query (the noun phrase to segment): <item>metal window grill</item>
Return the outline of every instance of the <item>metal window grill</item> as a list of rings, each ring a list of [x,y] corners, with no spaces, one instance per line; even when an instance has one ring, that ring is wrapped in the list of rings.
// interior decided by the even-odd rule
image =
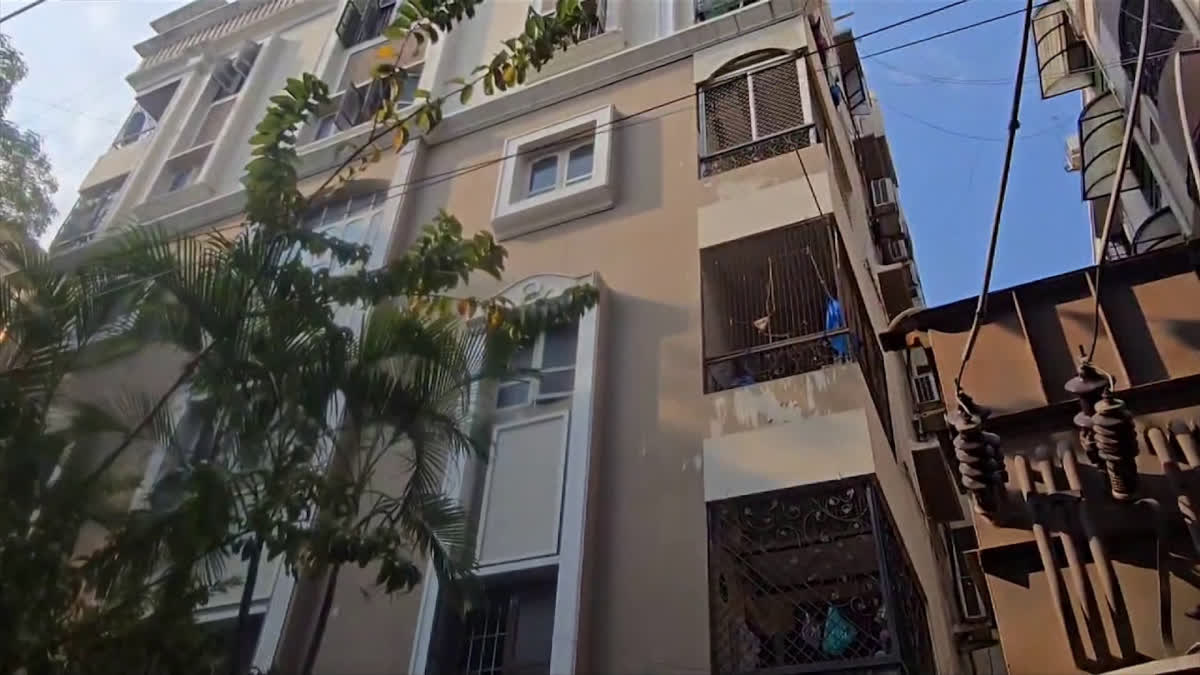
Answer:
[[[1145,61],[1140,92],[1156,102],[1159,85],[1177,39],[1184,31],[1183,21],[1172,0],[1121,0],[1120,5],[1121,14],[1118,27],[1122,64],[1132,85],[1136,71],[1136,63],[1140,38],[1143,2],[1151,2],[1148,14],[1150,25],[1148,30]]]
[[[510,598],[493,592],[484,606],[472,610],[466,617],[463,649],[464,667],[462,672],[466,675],[502,675],[504,668],[505,645],[509,630],[509,616]]]
[[[724,78],[701,90],[702,138],[701,175],[706,176],[739,167],[809,145],[813,135],[812,125],[806,122],[797,61],[789,56],[770,65]]]
[[[840,298],[833,253],[835,231],[830,223],[820,220],[778,229],[702,250],[701,256],[707,391],[714,391],[807,372],[851,357],[843,324],[830,316],[831,304]]]
[[[914,389],[917,403],[922,404],[933,403],[939,401],[940,399],[932,372],[916,374],[913,378]]]
[[[709,504],[710,623],[714,673],[898,672],[902,667],[913,673],[933,673],[932,669],[921,670],[920,646],[910,661],[904,643],[918,644],[928,632],[923,607],[909,606],[913,598],[924,602],[919,589],[899,589],[901,582],[916,584],[910,570],[893,566],[907,561],[887,552],[896,543],[893,527],[870,480],[850,479],[730,499]]]
[[[834,224],[820,219],[769,231],[701,250],[705,391],[713,392],[810,372],[832,364],[859,361],[888,438],[892,434],[883,357],[851,267]]]

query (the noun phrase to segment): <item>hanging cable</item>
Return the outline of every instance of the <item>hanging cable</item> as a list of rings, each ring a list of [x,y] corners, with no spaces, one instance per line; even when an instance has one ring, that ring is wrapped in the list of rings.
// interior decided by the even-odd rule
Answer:
[[[33,0],[33,1],[11,12],[0,17],[0,23],[4,23],[4,22],[30,10],[39,5],[43,4],[47,0]]]
[[[1014,86],[1013,98],[1007,138],[1005,155],[988,249],[986,257],[982,287],[966,344],[962,356],[959,370],[955,378],[956,393],[961,396],[962,392],[961,381],[973,352],[983,318],[987,309],[987,297],[989,292],[1003,210],[1011,168],[1017,132],[1020,126],[1019,117],[1030,33],[1034,6],[1033,0],[1027,0],[1020,52]]]
[[[1091,344],[1084,361],[1092,362],[1098,340],[1102,277],[1107,255],[1107,246],[1125,175],[1129,151],[1133,136],[1133,131],[1137,123],[1137,114],[1141,97],[1141,87],[1144,70],[1149,27],[1149,2],[1143,2],[1143,8],[1137,61],[1131,91],[1131,99],[1119,153],[1111,192],[1107,203],[1098,247],[1094,296],[1093,320]]]

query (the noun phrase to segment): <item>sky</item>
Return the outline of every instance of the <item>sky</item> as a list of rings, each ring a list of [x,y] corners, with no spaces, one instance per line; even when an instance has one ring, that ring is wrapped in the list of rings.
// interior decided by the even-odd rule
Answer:
[[[978,294],[999,184],[1022,22],[1020,15],[864,61],[867,82],[880,101],[898,177],[900,200],[909,224],[927,303],[931,306]],[[177,0],[51,0],[3,25],[28,63],[30,74],[16,89],[10,119],[42,135],[61,186],[55,198],[62,219],[75,201],[78,184],[109,145],[132,107],[134,95],[124,79],[138,64],[132,45],[152,35],[148,22],[184,3]],[[1065,138],[1073,133],[1081,102],[1077,93],[1042,101],[1036,79],[1036,59],[1029,55],[1019,131],[999,242],[993,290],[1089,265],[1090,230],[1080,192],[1079,174],[1064,171]],[[858,48],[862,55],[1022,8],[1020,0],[973,0],[961,6],[860,41]],[[832,0],[835,16],[854,12],[838,26],[851,27],[857,35],[946,3],[911,0]],[[0,15],[16,9],[28,0],[0,0]]]

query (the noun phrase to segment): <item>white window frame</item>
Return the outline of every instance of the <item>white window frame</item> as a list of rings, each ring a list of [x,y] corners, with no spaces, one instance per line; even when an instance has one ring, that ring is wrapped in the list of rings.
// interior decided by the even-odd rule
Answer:
[[[875,207],[894,204],[896,202],[895,195],[895,191],[890,178],[885,177],[872,179],[870,183],[872,203]]]
[[[366,90],[374,80],[367,80],[353,83],[348,87],[331,95],[330,100],[334,107],[327,112],[316,117],[311,123],[313,129],[312,136],[306,141],[310,143],[321,141],[336,136],[341,133],[361,128],[372,121],[369,118],[351,126],[340,126],[338,118],[341,113],[342,98],[350,90],[362,91],[359,111],[356,116],[360,116],[362,110],[365,105]],[[416,86],[414,90],[420,88],[420,82],[425,70],[426,61],[422,60],[405,67],[407,77],[415,80]],[[415,95],[410,101],[397,101],[400,112],[416,103]],[[326,123],[330,125],[331,131],[324,135],[320,135],[321,130]]]
[[[571,391],[557,391],[546,393],[542,391],[542,379],[545,375],[577,370],[579,325],[575,321],[576,343],[576,352],[569,365],[544,368],[545,345],[547,330],[539,333],[531,347],[531,352],[529,369],[536,372],[530,376],[521,376],[501,381],[497,388],[496,401],[496,411],[514,410],[561,400],[569,397],[574,393],[575,385],[573,376]],[[521,402],[503,406],[499,406],[499,395],[502,387],[523,384],[528,386],[526,398]]]
[[[594,138],[588,138],[572,145],[565,145],[534,156],[524,163],[526,177],[524,182],[525,188],[524,200],[558,190],[589,180],[595,172],[596,155]],[[556,158],[554,183],[549,186],[535,191],[531,189],[533,167],[538,163],[551,157]],[[591,163],[586,174],[574,177],[568,177],[571,153],[586,147],[591,147]]]
[[[913,384],[914,398],[918,404],[925,404],[938,402],[941,400],[935,376],[931,370],[926,372],[914,374],[912,378]],[[932,393],[932,397],[922,397],[921,392],[922,383],[928,387],[928,391]]]
[[[615,188],[612,169],[615,108],[611,104],[547,127],[531,131],[506,140],[492,214],[492,223],[497,239],[504,240],[611,208],[615,202]],[[565,184],[565,155],[560,159],[557,179],[563,187],[528,195],[529,174],[533,159],[544,157],[553,148],[553,152],[576,149],[592,142],[592,169],[590,175]]]
[[[354,222],[361,220],[365,223],[362,236],[352,243],[363,245],[373,244],[376,235],[383,226],[388,197],[386,188],[369,192],[359,193],[345,199],[334,200],[321,205],[321,217],[315,222],[311,222],[306,216],[301,222],[314,231],[324,233],[341,232],[338,237],[344,239],[345,227]],[[327,251],[319,257],[309,260],[307,252],[300,252],[307,264],[315,269],[330,268],[332,274],[340,274],[351,270],[354,266],[341,267],[334,264],[331,253]],[[370,197],[369,206],[350,214],[349,210],[354,200]],[[343,204],[346,210],[335,219],[329,220],[329,207],[334,204]],[[371,267],[383,252],[372,248]]]
[[[212,77],[217,86],[212,105],[240,94],[258,58],[262,45],[256,42],[251,42],[242,46],[237,53],[220,62],[214,70]]]

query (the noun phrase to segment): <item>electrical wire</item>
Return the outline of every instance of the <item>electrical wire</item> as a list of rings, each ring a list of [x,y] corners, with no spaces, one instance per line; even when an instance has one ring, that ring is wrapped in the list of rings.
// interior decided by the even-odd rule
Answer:
[[[1022,33],[1021,46],[1013,90],[1013,96],[1005,155],[988,249],[986,257],[982,288],[978,298],[976,309],[955,380],[956,393],[961,397],[962,391],[961,381],[972,355],[981,325],[987,310],[987,301],[994,265],[1000,227],[1011,169],[1017,133],[1020,126],[1019,117],[1034,5],[1033,0],[1027,0],[1024,11],[1025,15]]]
[[[875,63],[895,72],[915,78],[923,81],[911,83],[892,83],[896,86],[915,86],[925,84],[963,85],[986,86],[1005,86],[1010,84],[1011,79],[963,78],[958,78],[947,76],[934,75],[900,68],[876,58]],[[1077,73],[1089,71],[1098,71],[1102,68],[1110,66],[1120,66],[1136,64],[1137,56],[1126,59],[1108,62],[1095,62],[1093,66],[1072,72]],[[1174,47],[1147,54],[1147,60],[1156,60],[1162,58],[1167,58],[1175,51]],[[1028,84],[1039,81],[1039,76],[1030,76],[1025,79]]]
[[[39,5],[43,4],[47,0],[34,0],[28,4],[0,17],[0,23],[4,23],[4,22],[30,10]]]
[[[466,166],[426,176],[394,185],[387,189],[386,201],[399,198],[414,191],[439,184],[518,156],[528,154],[534,150],[525,150],[501,155]],[[897,21],[847,39],[839,40],[810,52],[802,52],[795,56],[797,60],[820,56],[832,49],[864,39],[964,4],[971,0],[955,0],[955,1]],[[622,128],[636,123],[631,120],[676,103],[693,100],[699,95],[694,91],[685,95],[663,101],[587,131],[588,135],[609,131],[614,128]],[[958,28],[908,42],[876,53],[881,54],[914,46],[1015,15],[1017,11],[1002,14]],[[625,80],[640,76],[671,64],[673,60],[647,70],[599,85],[593,89],[579,93],[583,95],[598,88],[611,86]],[[498,121],[478,127],[459,137],[479,132],[500,124],[505,120]],[[666,114],[690,111],[690,107]],[[859,59],[872,58],[876,54],[870,54]],[[1038,5],[1050,4],[1053,0],[1049,0]],[[390,194],[397,189],[402,190],[395,194]],[[582,132],[578,137],[585,137]],[[570,138],[561,140],[567,142]]]
[[[504,154],[463,167],[425,176],[421,178],[396,184],[387,190],[389,198],[402,196],[414,190],[432,186],[503,161],[542,150],[538,148]],[[963,4],[971,0],[957,0],[952,2],[847,39],[835,41],[824,47],[796,55],[796,60],[818,57],[832,49],[864,39]],[[644,109],[633,112],[609,123],[571,135],[560,141],[565,143],[586,138],[603,130],[675,103],[695,99],[699,92],[691,92],[685,95],[664,101]],[[1024,10],[1017,10],[998,15],[957,28],[908,42],[898,46],[859,57],[863,60],[882,54],[911,47],[1019,14]],[[668,62],[642,72],[604,83],[604,88],[633,77],[637,77],[671,64]],[[475,133],[502,123],[502,120],[470,130]],[[1051,0],[1034,5],[1038,7],[1050,4]],[[398,189],[402,191],[393,196],[392,191]]]
[[[1088,364],[1093,359],[1098,340],[1100,317],[1100,306],[1102,287],[1102,278],[1107,256],[1107,246],[1126,171],[1126,167],[1134,129],[1137,125],[1137,114],[1141,97],[1138,93],[1141,89],[1149,30],[1149,2],[1145,1],[1143,7],[1138,54],[1131,91],[1129,109],[1116,166],[1112,189],[1106,208],[1098,248],[1095,285],[1091,344],[1086,357]]]
[[[898,109],[890,104],[885,108],[887,115],[898,115],[937,131],[950,135],[967,139],[986,142],[1004,142],[1006,137],[986,137],[958,131],[947,128]],[[1037,131],[1018,135],[1022,139],[1039,137],[1058,131],[1063,128],[1065,122],[1061,121]]]

